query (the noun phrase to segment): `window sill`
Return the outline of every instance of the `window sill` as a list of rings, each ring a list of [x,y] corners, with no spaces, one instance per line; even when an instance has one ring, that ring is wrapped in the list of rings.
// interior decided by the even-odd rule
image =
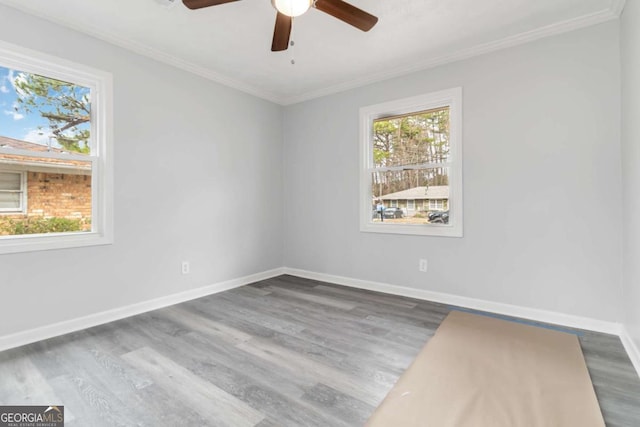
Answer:
[[[87,232],[85,233],[56,233],[33,235],[11,236],[0,236],[0,255],[4,254],[39,251],[59,249],[65,249],[90,246],[105,245],[113,244],[113,237],[95,232]]]
[[[427,225],[403,224],[391,224],[373,223],[369,222],[361,225],[360,230],[362,232],[411,235],[424,236],[449,237],[463,237],[462,226],[453,224],[447,225],[425,224]]]

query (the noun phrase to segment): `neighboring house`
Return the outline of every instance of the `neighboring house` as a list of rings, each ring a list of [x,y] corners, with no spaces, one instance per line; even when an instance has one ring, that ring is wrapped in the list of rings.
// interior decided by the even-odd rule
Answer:
[[[412,215],[419,212],[438,211],[449,210],[449,186],[420,186],[409,189],[384,195],[379,198],[386,207],[397,207],[406,211],[407,215]]]
[[[51,152],[62,153],[62,150],[28,142],[0,136],[0,220],[8,218],[17,219],[28,217],[62,218],[81,219],[90,227],[89,222],[91,215],[91,161],[65,160],[29,156],[26,152],[42,153]]]

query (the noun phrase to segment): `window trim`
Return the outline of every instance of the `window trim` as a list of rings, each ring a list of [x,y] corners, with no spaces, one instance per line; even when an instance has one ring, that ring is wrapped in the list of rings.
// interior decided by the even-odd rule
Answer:
[[[463,237],[463,197],[462,182],[463,178],[462,161],[462,86],[444,90],[368,106],[360,108],[360,232],[367,232],[416,235],[458,237]],[[450,114],[450,148],[449,161],[447,165],[449,169],[449,205],[450,209],[449,224],[426,224],[422,225],[374,222],[371,219],[371,170],[374,166],[373,161],[373,120],[449,106]]]
[[[0,218],[4,216],[25,214],[27,211],[27,205],[28,201],[27,196],[27,181],[26,172],[16,171],[0,168],[0,173],[6,173],[20,175],[20,190],[18,191],[20,194],[20,205],[18,209],[14,209],[0,208]],[[4,192],[8,192],[11,190],[4,190],[0,189],[0,193]]]
[[[91,140],[91,156],[77,156],[83,160],[92,162],[92,230],[87,232],[57,233],[11,236],[0,236],[0,254],[113,244],[113,85],[111,73],[107,72],[13,44],[0,41],[0,65],[81,85],[90,88],[92,97]],[[54,156],[49,153],[37,153],[42,157]],[[0,148],[2,152],[16,154],[17,150],[6,151]],[[67,154],[65,158],[73,158],[75,154]]]

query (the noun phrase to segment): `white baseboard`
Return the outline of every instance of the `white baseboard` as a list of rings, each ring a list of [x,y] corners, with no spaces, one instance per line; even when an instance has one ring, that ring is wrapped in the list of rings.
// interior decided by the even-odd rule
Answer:
[[[623,326],[619,323],[605,321],[550,311],[489,301],[420,289],[399,286],[383,283],[332,275],[284,267],[285,274],[356,288],[363,289],[452,305],[499,314],[570,327],[617,335],[621,334]]]
[[[636,370],[640,376],[640,352],[626,330],[621,324],[550,311],[519,306],[431,291],[314,272],[284,267],[270,270],[171,295],[166,296],[98,313],[0,337],[0,352],[9,349],[107,323],[173,305],[210,295],[285,274],[351,287],[463,307],[570,327],[617,335],[619,336]]]
[[[621,340],[626,351],[635,369],[640,377],[640,351],[624,326],[620,335]]]
[[[140,314],[202,297],[243,286],[252,283],[284,274],[284,268],[278,268],[218,283],[211,285],[174,294],[90,315],[24,331],[0,337],[0,351],[9,349],[88,328]]]

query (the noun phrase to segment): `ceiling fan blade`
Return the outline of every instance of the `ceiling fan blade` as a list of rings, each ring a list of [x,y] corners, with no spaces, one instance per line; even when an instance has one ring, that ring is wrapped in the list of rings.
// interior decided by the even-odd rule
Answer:
[[[324,12],[334,17],[363,31],[368,31],[378,22],[378,18],[352,5],[341,0],[317,0],[315,3],[315,8]]]
[[[288,49],[290,36],[292,27],[293,18],[292,18],[279,12],[277,14],[271,50],[274,51],[283,51]]]
[[[184,5],[188,8],[193,10],[222,4],[231,2],[240,1],[238,0],[183,0]]]

